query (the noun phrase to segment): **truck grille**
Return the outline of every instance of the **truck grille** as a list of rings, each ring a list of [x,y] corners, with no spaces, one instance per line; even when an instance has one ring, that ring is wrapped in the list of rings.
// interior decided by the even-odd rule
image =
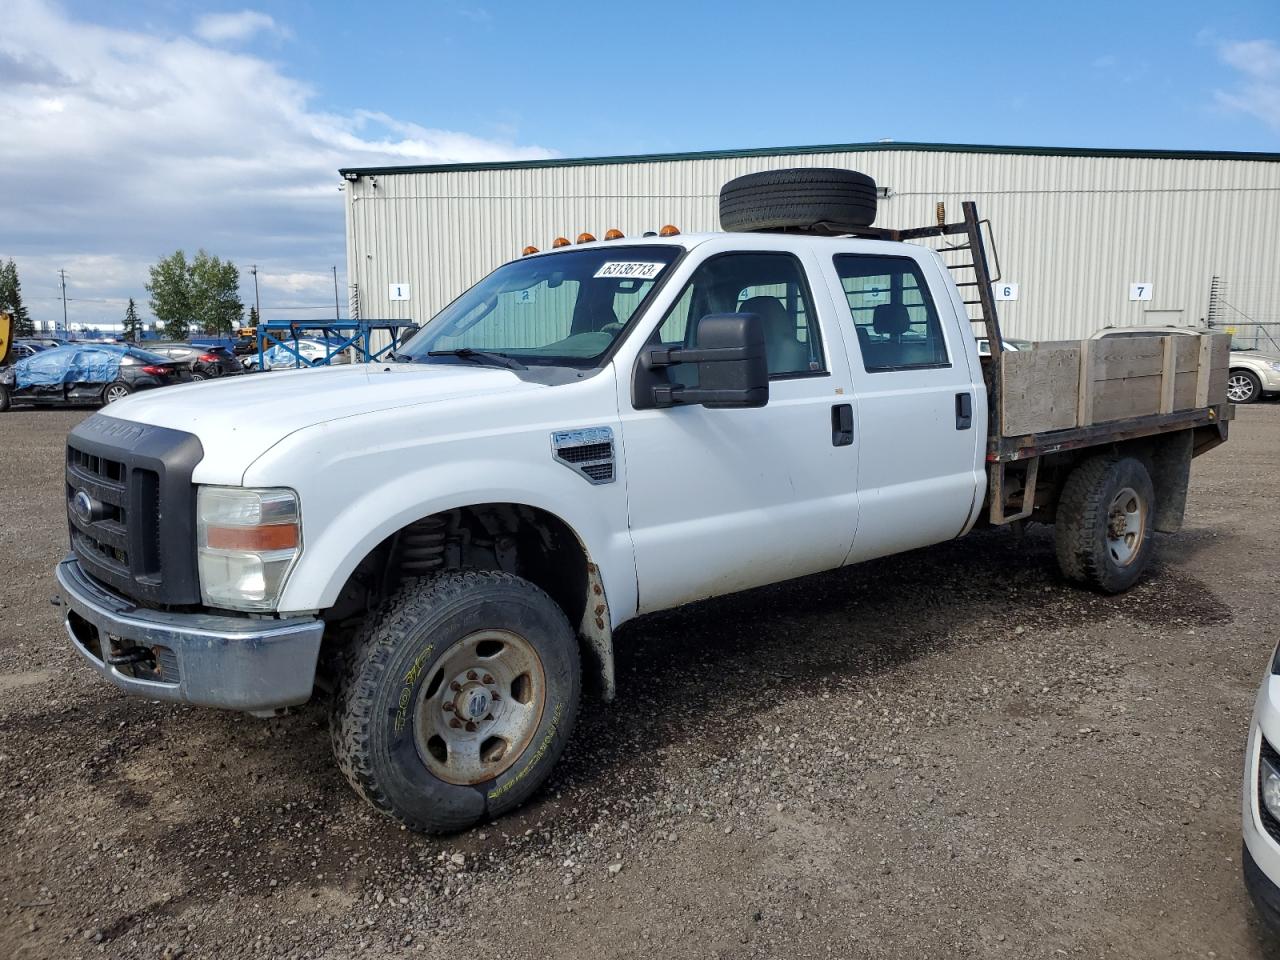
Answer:
[[[117,420],[98,414],[82,422],[68,437],[65,488],[71,549],[86,573],[145,606],[195,605],[200,599],[195,561],[193,468],[204,455],[196,436],[185,432]]]

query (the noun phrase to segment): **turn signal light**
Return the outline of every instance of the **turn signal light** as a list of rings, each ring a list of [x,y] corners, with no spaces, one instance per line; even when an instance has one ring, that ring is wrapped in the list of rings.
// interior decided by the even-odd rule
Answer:
[[[526,256],[538,253],[540,251],[536,246],[530,245],[523,247],[522,256]]]
[[[255,552],[292,549],[298,547],[298,528],[294,523],[251,526],[207,526],[207,545],[209,549]]]
[[[617,228],[611,228],[604,234],[604,240],[607,241],[615,240],[624,238],[624,234]]]
[[[570,245],[571,241],[564,237],[557,237],[553,243],[553,248],[558,248]]]
[[[576,242],[579,244],[595,242],[596,238],[588,232],[583,232],[578,235]]]
[[[669,237],[679,235],[681,231],[676,226],[670,224],[662,226],[658,234],[662,237]]]

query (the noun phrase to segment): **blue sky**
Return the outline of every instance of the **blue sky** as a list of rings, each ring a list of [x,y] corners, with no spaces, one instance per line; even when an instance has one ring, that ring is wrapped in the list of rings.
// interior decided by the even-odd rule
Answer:
[[[39,316],[51,315],[57,267],[67,267],[75,295],[74,319],[109,319],[128,295],[145,302],[145,266],[176,247],[200,247],[261,268],[269,305],[302,306],[332,298],[331,264],[343,262],[342,207],[335,170],[342,165],[598,155],[877,140],[1280,151],[1280,3],[892,3],[455,3],[351,4],[246,1],[227,5],[138,0],[125,4],[5,0],[9,22],[0,34],[0,129],[0,177],[25,189],[0,193],[0,256],[17,258],[30,304]]]

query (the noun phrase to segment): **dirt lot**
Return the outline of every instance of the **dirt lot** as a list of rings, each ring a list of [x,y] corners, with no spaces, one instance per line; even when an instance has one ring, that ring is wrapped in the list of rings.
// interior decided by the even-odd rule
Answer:
[[[64,551],[60,478],[63,435],[84,413],[10,412],[0,423],[0,842],[0,957],[650,957],[1262,957],[1270,951],[1239,882],[1238,774],[1251,701],[1276,635],[1275,532],[1280,526],[1280,408],[1243,408],[1230,444],[1197,461],[1187,530],[1162,540],[1155,575],[1123,599],[1068,588],[1055,571],[1049,532],[1035,528],[1020,542],[1003,531],[648,619],[620,631],[619,702],[590,705],[549,789],[518,815],[463,836],[436,840],[410,834],[364,809],[331,765],[321,705],[272,721],[129,699],[94,678],[63,638],[49,570]]]

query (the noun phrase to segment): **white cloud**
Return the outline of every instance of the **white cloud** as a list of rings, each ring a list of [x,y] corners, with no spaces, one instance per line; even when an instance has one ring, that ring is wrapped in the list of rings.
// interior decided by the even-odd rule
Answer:
[[[199,38],[212,42],[243,41],[260,32],[269,32],[287,36],[288,32],[279,26],[271,16],[261,12],[248,9],[233,13],[206,14],[198,19],[194,32]]]
[[[1219,58],[1242,75],[1234,89],[1226,91],[1215,91],[1215,100],[1225,108],[1255,116],[1274,129],[1280,130],[1280,49],[1270,38],[1244,41],[1220,41],[1216,44]]]
[[[100,321],[124,312],[113,305],[132,295],[145,305],[146,265],[179,247],[192,251],[202,246],[241,265],[243,300],[253,299],[249,264],[257,263],[264,307],[332,304],[331,264],[338,264],[341,284],[345,254],[339,167],[396,163],[434,163],[542,158],[552,151],[428,127],[371,109],[348,113],[324,111],[310,88],[265,59],[211,45],[195,37],[102,27],[74,18],[44,0],[6,0],[5,28],[0,34],[0,213],[0,257],[17,259],[28,304],[37,318],[61,319],[57,268],[67,268],[72,320]]]

